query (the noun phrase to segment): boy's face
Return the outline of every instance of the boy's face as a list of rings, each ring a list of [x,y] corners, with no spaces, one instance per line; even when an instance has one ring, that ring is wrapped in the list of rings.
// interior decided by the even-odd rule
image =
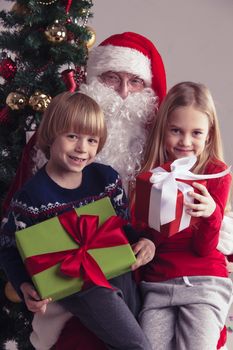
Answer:
[[[49,165],[57,174],[59,177],[59,174],[67,176],[74,173],[81,173],[85,166],[86,166],[94,161],[98,149],[99,141],[99,137],[82,134],[78,134],[74,132],[70,132],[68,133],[64,133],[56,137],[53,143],[50,148],[50,154]]]

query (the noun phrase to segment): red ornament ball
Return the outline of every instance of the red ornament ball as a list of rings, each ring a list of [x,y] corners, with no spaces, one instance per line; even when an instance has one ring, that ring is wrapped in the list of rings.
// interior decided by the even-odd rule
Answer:
[[[7,58],[2,59],[0,63],[0,74],[4,79],[9,80],[13,78],[14,78],[15,74],[16,74],[17,68],[15,63],[11,58],[7,57]]]
[[[8,106],[5,106],[4,108],[0,110],[0,125],[3,124],[8,124],[10,121],[10,115]]]

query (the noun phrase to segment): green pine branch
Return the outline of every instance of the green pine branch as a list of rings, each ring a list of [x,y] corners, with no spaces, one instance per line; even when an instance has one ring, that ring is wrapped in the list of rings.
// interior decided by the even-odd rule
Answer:
[[[88,54],[86,43],[90,38],[90,34],[86,26],[88,18],[92,16],[91,9],[93,5],[90,0],[73,1],[68,15],[65,10],[66,0],[58,0],[52,4],[47,6],[39,4],[38,0],[21,0],[15,1],[7,0],[13,4],[10,11],[0,11],[0,23],[4,29],[0,33],[0,202],[1,207],[19,163],[23,148],[26,142],[26,132],[34,125],[39,125],[43,111],[37,111],[28,103],[21,109],[10,108],[6,103],[7,98],[13,92],[24,93],[28,100],[38,90],[44,94],[52,97],[67,89],[60,72],[70,68],[85,66]],[[7,280],[0,268],[0,349],[4,349],[4,344],[10,340],[16,341],[19,350],[32,350],[29,340],[29,335],[31,331],[31,314],[26,309],[23,303],[16,304],[9,301],[4,294],[4,287]],[[50,41],[45,33],[58,19],[60,26],[64,26],[67,32],[67,38],[61,42],[57,43]],[[16,67],[16,73],[6,79],[1,77],[9,68],[3,61],[8,59],[12,60]],[[7,53],[9,57],[1,56],[1,52]]]

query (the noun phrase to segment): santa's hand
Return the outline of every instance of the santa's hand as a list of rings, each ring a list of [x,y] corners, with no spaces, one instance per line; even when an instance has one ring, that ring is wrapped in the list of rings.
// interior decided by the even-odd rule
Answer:
[[[154,243],[150,240],[145,238],[141,238],[137,243],[132,246],[132,248],[137,260],[136,261],[131,267],[131,268],[133,271],[137,269],[139,267],[146,264],[153,259],[155,252],[155,247]]]
[[[34,313],[37,312],[45,313],[47,305],[52,299],[50,298],[42,300],[40,298],[38,294],[34,288],[33,285],[27,282],[21,284],[20,288],[24,296],[25,303],[29,311],[34,312]]]
[[[204,217],[206,218],[212,215],[212,214],[215,210],[216,206],[216,204],[214,200],[209,193],[205,186],[199,183],[193,181],[192,186],[198,189],[201,193],[201,194],[195,193],[197,192],[189,192],[189,195],[199,202],[200,203],[185,203],[186,208],[186,212],[190,215],[194,217]]]

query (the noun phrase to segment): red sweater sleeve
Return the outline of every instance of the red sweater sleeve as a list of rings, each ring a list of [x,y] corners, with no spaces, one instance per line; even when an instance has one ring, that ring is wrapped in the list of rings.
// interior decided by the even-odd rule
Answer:
[[[208,180],[207,184],[207,188],[210,194],[214,200],[216,204],[216,208],[214,212],[210,217],[206,218],[202,218],[201,222],[196,228],[193,235],[193,248],[196,254],[203,256],[208,255],[211,251],[215,250],[218,244],[219,238],[219,234],[224,212],[225,207],[227,202],[230,190],[231,182],[231,175],[227,173],[224,177],[213,179]],[[206,173],[217,173],[223,171],[228,167],[223,163],[218,161],[218,164],[211,163],[207,168]]]

